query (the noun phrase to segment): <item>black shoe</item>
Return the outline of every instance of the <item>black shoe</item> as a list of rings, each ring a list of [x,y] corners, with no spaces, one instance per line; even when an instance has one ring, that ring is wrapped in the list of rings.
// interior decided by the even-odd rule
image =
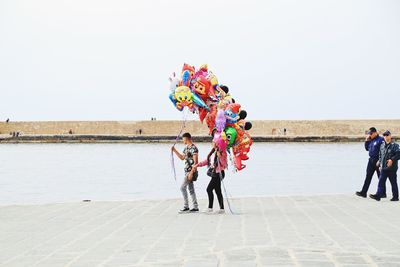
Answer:
[[[399,201],[399,198],[393,198],[389,201],[395,202]]]
[[[190,212],[190,209],[188,208],[184,208],[180,210],[179,213],[186,213]]]
[[[190,210],[191,213],[195,213],[199,212],[199,209],[198,208],[194,208]]]
[[[368,196],[366,194],[359,191],[358,190],[355,194],[360,197],[366,198]]]
[[[387,198],[387,196],[388,195],[384,194],[380,197],[383,198]]]
[[[377,201],[380,201],[381,199],[378,195],[374,194],[370,194],[369,196],[371,196],[369,197]]]

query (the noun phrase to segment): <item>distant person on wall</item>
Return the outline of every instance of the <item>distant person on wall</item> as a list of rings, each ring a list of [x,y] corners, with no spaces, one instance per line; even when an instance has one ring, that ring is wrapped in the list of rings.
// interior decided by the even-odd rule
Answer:
[[[379,160],[377,164],[381,171],[381,173],[378,185],[378,189],[376,194],[370,194],[370,197],[378,201],[385,195],[385,185],[388,178],[391,184],[392,190],[392,197],[391,201],[399,201],[399,194],[397,180],[398,161],[400,158],[400,149],[399,145],[392,140],[391,132],[388,130],[383,133],[384,139],[384,143],[381,144],[379,155]]]
[[[171,149],[176,155],[179,159],[184,160],[185,164],[185,168],[184,169],[185,175],[183,183],[181,187],[181,191],[184,199],[184,206],[180,213],[197,212],[199,211],[197,199],[194,186],[194,181],[196,181],[198,177],[198,172],[196,171],[191,174],[194,165],[198,164],[198,149],[192,140],[192,137],[190,133],[183,133],[182,137],[185,148],[182,154],[178,152],[174,145]],[[190,209],[189,207],[188,188],[193,204],[193,209]]]
[[[361,191],[357,191],[355,195],[366,198],[368,190],[370,186],[372,178],[376,171],[379,180],[380,175],[380,171],[377,165],[379,158],[379,153],[381,145],[385,140],[380,136],[375,127],[371,127],[367,133],[368,134],[365,141],[365,148],[369,153],[369,159],[367,165],[365,181]],[[386,189],[384,184],[382,197],[385,198],[386,196]]]

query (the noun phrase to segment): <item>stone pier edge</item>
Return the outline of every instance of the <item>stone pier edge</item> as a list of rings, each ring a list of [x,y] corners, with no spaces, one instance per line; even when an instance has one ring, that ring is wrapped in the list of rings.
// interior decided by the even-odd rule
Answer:
[[[171,143],[176,140],[176,136],[138,136],[116,135],[24,135],[19,137],[5,136],[0,137],[0,143]],[[361,142],[365,140],[365,136],[253,136],[254,142],[316,142],[330,142],[337,143],[344,142],[342,143],[351,142]],[[194,142],[211,142],[211,136],[194,136]],[[396,136],[394,136],[397,140]]]

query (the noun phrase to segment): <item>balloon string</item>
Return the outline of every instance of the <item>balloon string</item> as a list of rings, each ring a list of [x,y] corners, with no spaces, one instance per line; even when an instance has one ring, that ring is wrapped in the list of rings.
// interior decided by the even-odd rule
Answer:
[[[225,184],[223,180],[224,179],[222,175],[222,172],[223,171],[219,172],[219,176],[222,184],[223,186],[225,197],[227,201],[228,207],[232,215],[235,215],[235,213],[232,208],[231,201],[229,199],[228,192],[227,192]],[[218,164],[219,169],[221,169],[220,167],[220,163],[218,159],[217,165]]]
[[[233,157],[233,149],[232,149],[228,152],[230,152],[229,155],[229,160],[231,164],[233,169],[232,168],[232,173],[236,173],[237,171],[237,167],[236,169],[235,163]]]
[[[177,136],[173,145],[173,148],[176,145],[183,132],[183,131],[186,127],[187,114],[184,109],[183,114],[183,119],[180,131]],[[175,181],[177,180],[176,170],[174,157],[174,153],[171,149],[171,166],[173,173]]]
[[[235,215],[235,213],[232,208],[231,201],[229,199],[228,193],[226,189],[225,183],[223,182],[223,178],[221,173],[219,173],[219,174],[221,181],[221,182],[223,186],[225,196],[227,201],[228,207],[231,213],[231,214]]]

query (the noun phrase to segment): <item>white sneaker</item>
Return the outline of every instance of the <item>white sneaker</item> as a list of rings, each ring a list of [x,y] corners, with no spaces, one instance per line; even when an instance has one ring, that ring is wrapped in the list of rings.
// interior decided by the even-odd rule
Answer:
[[[218,214],[225,214],[225,210],[224,209],[220,209],[217,213]]]
[[[203,213],[208,214],[212,214],[213,213],[213,209],[208,208],[208,210],[207,208],[204,212],[203,210]]]

